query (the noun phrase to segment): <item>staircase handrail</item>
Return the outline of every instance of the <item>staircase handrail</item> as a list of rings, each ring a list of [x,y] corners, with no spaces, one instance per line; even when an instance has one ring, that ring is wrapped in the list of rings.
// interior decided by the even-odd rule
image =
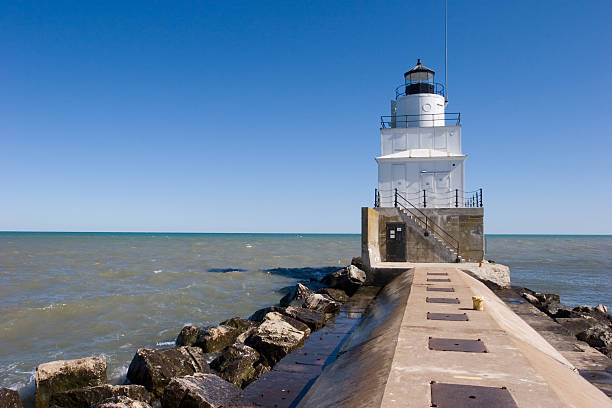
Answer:
[[[459,256],[459,241],[437,224],[417,207],[404,197],[395,188],[395,207],[401,206],[418,220],[423,225],[426,232],[429,232],[431,227],[431,233],[438,236],[443,242],[454,250]],[[397,198],[400,198],[409,205],[412,209],[399,202]],[[426,221],[421,220],[419,215],[415,215],[413,211],[417,211]],[[441,233],[436,234],[436,227]]]

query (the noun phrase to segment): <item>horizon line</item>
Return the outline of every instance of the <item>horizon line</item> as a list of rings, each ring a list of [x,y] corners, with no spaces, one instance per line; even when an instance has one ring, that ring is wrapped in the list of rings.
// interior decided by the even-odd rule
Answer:
[[[361,235],[361,232],[195,232],[173,231],[73,231],[51,230],[0,230],[0,234],[5,233],[54,233],[77,234],[167,234],[191,234],[196,235],[200,234],[219,235],[227,234],[240,235]],[[610,233],[485,233],[484,236],[603,236],[612,236]]]

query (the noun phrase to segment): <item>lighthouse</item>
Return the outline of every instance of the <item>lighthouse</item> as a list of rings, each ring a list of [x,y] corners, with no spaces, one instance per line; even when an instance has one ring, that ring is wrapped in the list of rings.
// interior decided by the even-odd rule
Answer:
[[[402,200],[402,204],[422,208],[465,207],[465,161],[467,156],[462,153],[460,113],[446,113],[445,91],[443,86],[435,81],[435,72],[421,63],[419,58],[417,64],[404,74],[404,83],[395,89],[395,99],[391,101],[391,115],[381,117],[381,155],[375,158],[378,164],[378,174],[377,207],[390,207],[397,206],[397,200]]]
[[[391,115],[381,117],[381,155],[376,158],[378,166],[378,187],[375,193],[374,208],[362,207],[362,260],[365,268],[385,275],[386,268],[405,267],[404,262],[445,262],[480,261],[484,259],[485,240],[484,231],[484,212],[481,187],[474,191],[465,191],[465,167],[466,155],[462,152],[461,139],[462,135],[460,114],[446,112],[447,99],[444,87],[435,81],[435,72],[421,63],[420,58],[414,67],[404,74],[404,83],[395,89],[395,98],[391,102]]]

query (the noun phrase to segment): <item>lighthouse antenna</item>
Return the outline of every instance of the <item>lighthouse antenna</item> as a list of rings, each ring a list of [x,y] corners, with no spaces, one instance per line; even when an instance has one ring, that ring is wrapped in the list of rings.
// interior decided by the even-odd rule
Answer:
[[[448,0],[445,0],[445,28],[444,32],[445,36],[444,53],[445,53],[444,58],[444,66],[445,64],[444,73],[444,79],[445,85],[444,83],[445,95],[445,107],[448,103],[448,96],[447,73],[447,53],[448,31]]]

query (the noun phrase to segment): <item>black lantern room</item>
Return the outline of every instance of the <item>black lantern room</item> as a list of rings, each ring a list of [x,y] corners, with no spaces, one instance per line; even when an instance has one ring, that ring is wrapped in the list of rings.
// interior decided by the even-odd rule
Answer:
[[[404,74],[405,80],[405,94],[407,95],[425,93],[435,93],[434,77],[435,73],[434,71],[422,65],[420,57],[416,66]]]

